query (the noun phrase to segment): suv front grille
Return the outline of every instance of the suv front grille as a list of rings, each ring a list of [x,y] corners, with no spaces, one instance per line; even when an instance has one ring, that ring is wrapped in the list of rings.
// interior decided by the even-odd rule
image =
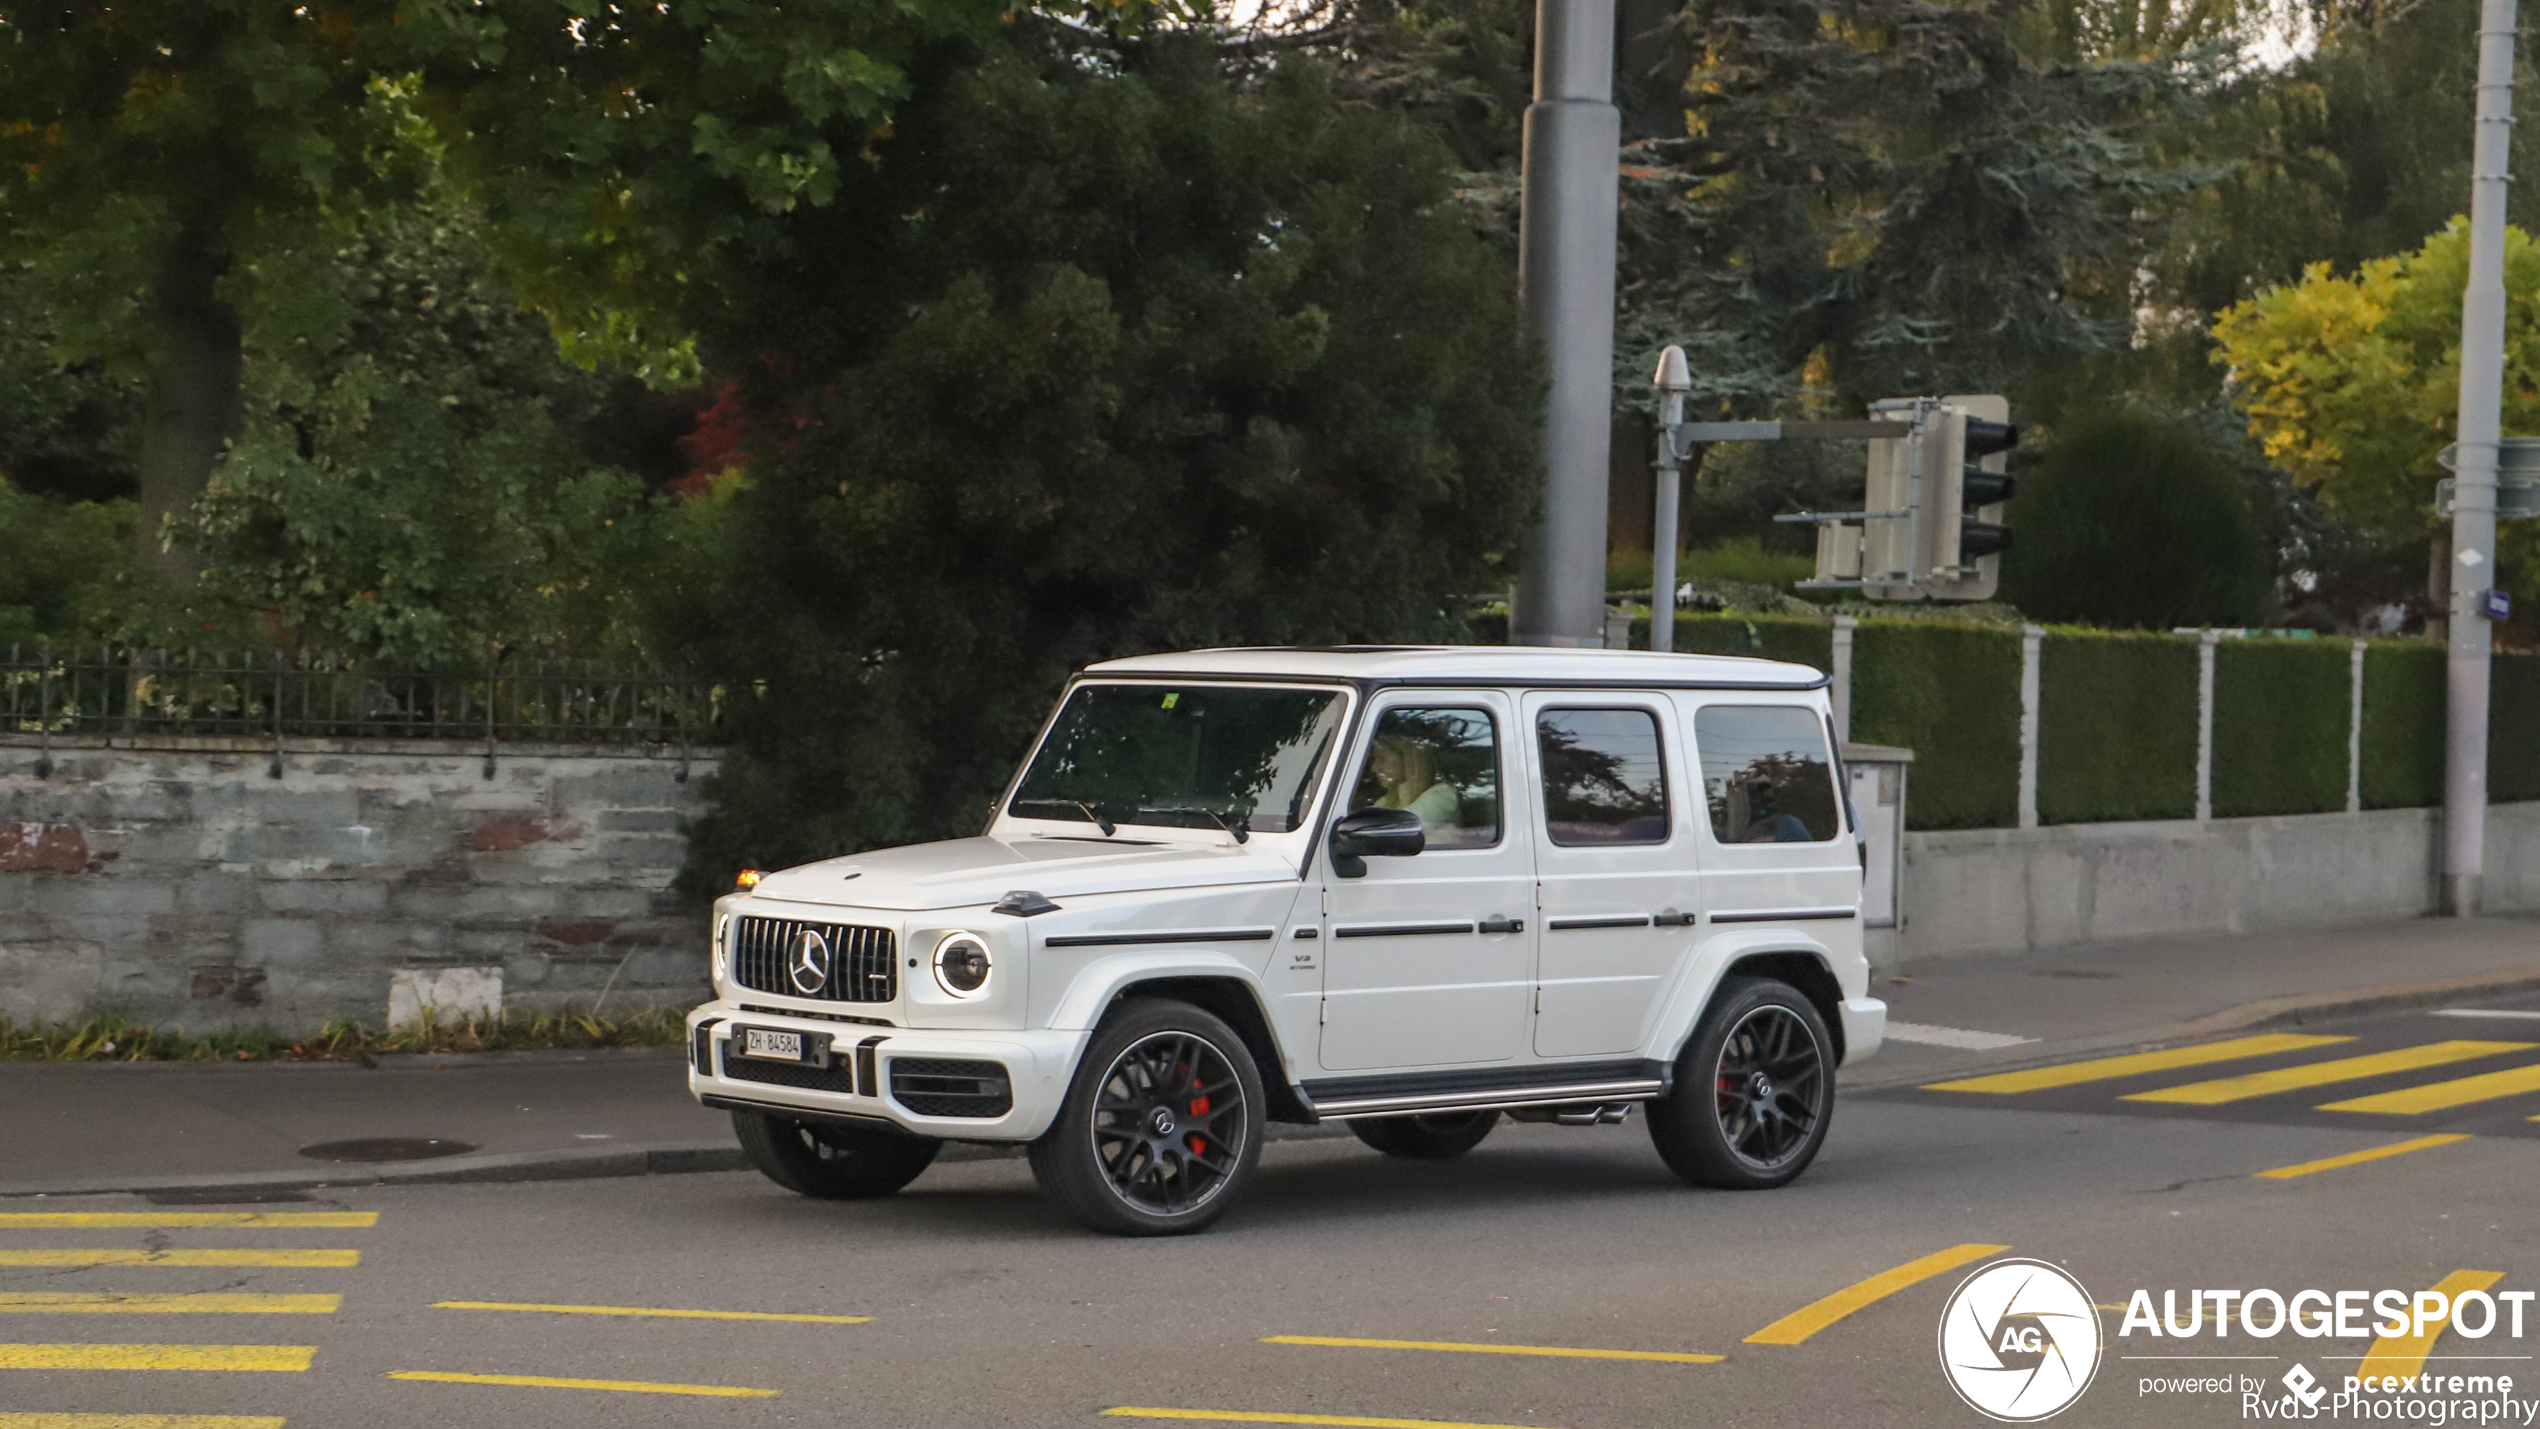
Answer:
[[[893,929],[745,916],[736,919],[731,935],[732,978],[741,987],[767,993],[844,1002],[879,1003],[892,1001],[896,994],[896,936]],[[795,949],[806,932],[817,935],[827,954],[827,976],[816,984],[796,982],[792,974]]]
[[[1011,1089],[1003,1065],[988,1061],[894,1058],[890,1064],[891,1097],[916,1115],[991,1118],[1004,1115],[1013,1108]]]

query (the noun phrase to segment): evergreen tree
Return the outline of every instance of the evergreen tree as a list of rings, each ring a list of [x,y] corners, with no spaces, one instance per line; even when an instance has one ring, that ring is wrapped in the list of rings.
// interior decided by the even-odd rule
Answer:
[[[705,349],[716,368],[747,373],[760,435],[729,571],[680,617],[689,649],[733,689],[757,689],[695,838],[690,887],[711,891],[742,864],[781,864],[868,846],[974,831],[1069,670],[1105,656],[1209,644],[1391,640],[1457,631],[1457,597],[1505,587],[1505,556],[1531,512],[1540,388],[1516,321],[1511,267],[1450,206],[1442,149],[1415,125],[1341,102],[1309,62],[1230,76],[1205,42],[1170,35],[1113,46],[1030,36],[1004,54],[940,56],[832,204],[788,217],[781,253],[739,279]]]

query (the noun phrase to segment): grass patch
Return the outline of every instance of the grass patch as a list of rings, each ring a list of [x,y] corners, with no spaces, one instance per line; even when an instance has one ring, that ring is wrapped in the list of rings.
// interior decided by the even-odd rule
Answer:
[[[117,1011],[90,1011],[74,1021],[21,1023],[0,1015],[0,1061],[94,1062],[113,1061],[364,1061],[377,1054],[582,1049],[683,1045],[684,1014],[669,1010],[646,1011],[615,1019],[580,1013],[475,1018],[391,1031],[369,1028],[347,1018],[330,1024],[314,1035],[295,1037],[264,1029],[194,1035],[141,1024]]]

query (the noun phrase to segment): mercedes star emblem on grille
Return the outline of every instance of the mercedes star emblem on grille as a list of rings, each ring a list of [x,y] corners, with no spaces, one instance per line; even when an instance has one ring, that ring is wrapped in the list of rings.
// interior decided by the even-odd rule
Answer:
[[[788,960],[789,978],[795,988],[805,996],[818,996],[829,982],[831,968],[831,951],[825,939],[817,930],[806,928],[797,935]]]

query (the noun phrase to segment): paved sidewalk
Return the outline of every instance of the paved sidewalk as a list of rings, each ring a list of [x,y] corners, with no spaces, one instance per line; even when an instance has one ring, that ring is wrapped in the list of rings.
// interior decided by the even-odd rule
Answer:
[[[605,1176],[732,1168],[742,1164],[725,1115],[698,1107],[685,1091],[678,1048],[384,1058],[375,1069],[352,1064],[0,1064],[0,1196],[408,1181]],[[2446,1005],[2540,986],[2540,919],[2498,918],[2464,922],[2428,919],[2304,932],[2098,945],[2038,955],[1927,962],[1874,982],[1895,1020],[2002,1046],[1952,1046],[1896,1041],[1843,1077],[1855,1090],[1927,1078],[1965,1067],[2015,1065],[2093,1049],[2189,1037],[2383,1007]],[[341,1163],[304,1157],[302,1147],[337,1141],[426,1138],[467,1143],[469,1152],[430,1159]],[[954,1146],[949,1160],[1011,1153]],[[1280,1134],[1346,1135],[1327,1128],[1280,1128]]]

